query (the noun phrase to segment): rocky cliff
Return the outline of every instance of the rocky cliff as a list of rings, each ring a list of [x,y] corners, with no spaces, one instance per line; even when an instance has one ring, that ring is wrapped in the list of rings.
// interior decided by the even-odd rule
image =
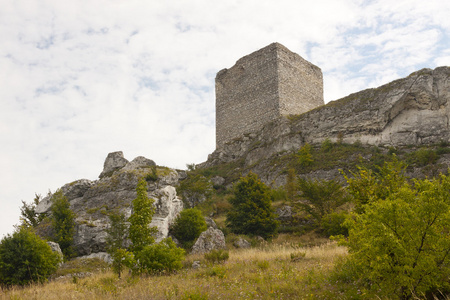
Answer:
[[[74,242],[77,253],[81,256],[105,251],[106,230],[109,225],[108,213],[112,211],[120,212],[129,217],[132,211],[132,202],[136,197],[136,188],[139,178],[143,177],[147,179],[148,196],[155,200],[156,212],[150,225],[158,227],[157,241],[168,236],[169,227],[183,207],[182,201],[178,198],[174,187],[186,173],[169,168],[156,166],[153,161],[144,157],[138,157],[131,161],[125,159],[122,152],[109,153],[105,161],[104,167],[99,180],[92,181],[83,179],[64,185],[61,189],[68,200],[71,208],[76,213],[76,224]],[[51,206],[51,194],[42,199],[36,208],[37,213],[48,213]]]
[[[334,142],[338,141],[351,144],[357,142],[363,145],[388,146],[400,147],[410,145],[418,146],[450,141],[450,129],[449,125],[450,107],[450,86],[449,81],[450,67],[440,67],[433,70],[425,69],[415,72],[405,78],[397,80],[377,88],[365,90],[348,96],[340,100],[334,101],[303,114],[279,119],[266,125],[260,132],[244,135],[225,144],[210,155],[205,163],[199,164],[199,168],[207,168],[235,162],[239,162],[239,166],[243,169],[255,171],[267,182],[280,180],[277,176],[281,169],[274,172],[267,162],[275,157],[295,152],[306,143],[318,145],[327,139]]]

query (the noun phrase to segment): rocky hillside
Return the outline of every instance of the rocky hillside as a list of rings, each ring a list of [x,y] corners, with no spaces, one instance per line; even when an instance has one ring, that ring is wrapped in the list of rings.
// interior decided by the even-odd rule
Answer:
[[[186,176],[185,172],[158,166],[151,160],[144,157],[138,157],[130,161],[125,159],[122,152],[109,153],[105,161],[104,167],[99,180],[92,181],[83,179],[64,185],[61,189],[68,200],[71,208],[76,213],[76,224],[74,242],[77,253],[81,256],[105,251],[106,229],[109,223],[108,214],[112,211],[123,212],[128,218],[131,213],[131,203],[136,197],[136,187],[140,177],[146,178],[149,197],[155,199],[156,211],[151,225],[158,227],[157,241],[167,237],[170,225],[178,214],[183,208],[183,203],[177,196],[175,187],[180,179]],[[51,194],[42,199],[36,208],[37,213],[48,213],[51,206]],[[39,230],[45,230],[45,223]]]
[[[215,187],[222,189],[249,171],[255,172],[267,183],[279,186],[285,184],[287,168],[295,168],[299,175],[320,178],[334,178],[339,176],[339,169],[350,166],[361,160],[371,161],[374,165],[393,153],[399,154],[401,158],[412,162],[414,166],[408,170],[415,177],[447,171],[450,165],[450,89],[449,85],[450,67],[441,67],[434,70],[423,69],[406,77],[375,89],[364,90],[300,115],[283,118],[268,124],[259,132],[246,135],[227,143],[209,156],[207,161],[197,166],[195,171],[210,179]],[[131,213],[131,202],[136,196],[135,189],[139,178],[145,177],[149,196],[155,199],[156,211],[151,224],[159,228],[157,240],[167,237],[170,225],[183,207],[183,203],[177,195],[175,186],[187,176],[186,172],[158,166],[153,161],[140,156],[130,161],[124,159],[122,151],[108,154],[98,180],[93,181],[82,179],[65,185],[61,188],[76,216],[75,248],[79,255],[88,255],[105,251],[106,229],[109,223],[108,214],[112,211],[122,212],[128,217]],[[312,145],[314,162],[307,166],[298,165],[298,150],[307,143]],[[51,205],[50,194],[37,205],[36,213],[48,213]],[[38,230],[45,232],[50,227],[43,223]],[[324,141],[329,143],[324,149]]]
[[[268,124],[259,133],[251,133],[229,142],[208,156],[208,160],[197,166],[202,169],[221,168],[230,174],[252,171],[261,176],[266,183],[284,184],[287,158],[298,151],[306,142],[318,148],[325,139],[335,143],[356,144],[366,147],[375,146],[384,148],[385,153],[390,146],[395,148],[429,146],[450,141],[449,117],[450,113],[450,67],[440,67],[433,70],[425,68],[406,77],[374,89],[369,89],[353,94],[300,115],[283,118]],[[333,177],[339,174],[338,168],[327,170],[320,170],[315,174],[324,177]],[[369,151],[368,155],[374,155]]]

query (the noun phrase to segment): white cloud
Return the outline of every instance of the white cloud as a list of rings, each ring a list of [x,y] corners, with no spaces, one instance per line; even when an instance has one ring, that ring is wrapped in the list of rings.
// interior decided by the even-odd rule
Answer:
[[[95,179],[101,171],[107,152],[122,150],[129,160],[140,154],[155,160],[158,164],[181,168],[187,163],[203,162],[214,149],[214,78],[217,71],[232,66],[236,60],[276,40],[321,67],[324,73],[326,101],[333,100],[364,88],[376,86],[420,68],[449,64],[450,4],[442,1],[388,1],[332,0],[304,1],[285,0],[215,1],[198,0],[192,1],[75,1],[67,2],[52,0],[37,1],[17,0],[4,2],[0,11],[0,34],[2,41],[0,52],[0,165],[4,187],[0,192],[0,197],[5,208],[0,217],[0,234],[13,231],[11,225],[18,222],[20,200],[31,201],[35,192],[45,194],[49,188],[53,190],[68,182],[81,178]]]

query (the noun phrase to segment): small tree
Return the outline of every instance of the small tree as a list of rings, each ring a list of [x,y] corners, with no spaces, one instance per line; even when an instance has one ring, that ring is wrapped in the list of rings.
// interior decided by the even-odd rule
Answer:
[[[125,267],[131,267],[133,264],[133,254],[127,251],[127,241],[128,227],[126,223],[126,219],[124,215],[118,213],[116,214],[112,214],[109,216],[110,220],[110,226],[107,230],[108,236],[106,240],[107,244],[107,251],[111,256],[113,260],[112,265],[113,271],[118,274],[119,279],[122,272]]]
[[[296,183],[296,177],[295,170],[291,168],[288,171],[285,187],[286,193],[287,202],[288,201],[292,203],[295,199],[296,194],[297,190]]]
[[[213,184],[204,176],[200,174],[195,171],[195,165],[193,164],[191,165],[187,165],[189,171],[187,178],[181,181],[179,187],[178,185],[177,192],[182,196],[185,203],[191,207],[193,207],[198,204],[205,200],[211,196],[213,192]]]
[[[23,225],[27,227],[33,227],[33,228],[38,226],[45,216],[45,214],[37,214],[35,210],[37,205],[39,204],[41,197],[41,196],[36,194],[33,203],[28,204],[24,201],[22,201],[22,207],[20,208],[21,212],[21,217],[20,217],[22,224]]]
[[[61,190],[59,190],[53,194],[52,199],[51,214],[52,212],[51,218],[52,226],[55,232],[55,236],[54,241],[58,243],[63,253],[65,258],[69,258],[74,255],[73,242],[73,238],[75,227],[75,215],[71,209],[68,201]]]
[[[207,229],[207,225],[203,216],[200,210],[195,208],[191,208],[182,211],[176,219],[172,228],[172,232],[175,237],[180,241],[185,249],[191,248],[196,239],[200,236],[201,233]]]
[[[269,237],[275,234],[279,225],[273,209],[271,205],[272,200],[269,188],[258,178],[256,174],[250,172],[246,177],[242,177],[235,186],[233,196],[229,201],[232,206],[227,215],[226,223],[232,232],[239,234],[246,234],[259,235],[265,238]]]
[[[384,163],[382,167],[377,166],[375,171],[364,167],[358,166],[358,172],[356,173],[351,172],[351,176],[344,175],[348,185],[347,189],[355,205],[355,211],[359,213],[364,212],[365,205],[375,201],[386,198],[390,195],[396,192],[403,186],[408,185],[408,181],[405,173],[406,165],[398,160],[394,154],[393,157],[393,161]]]
[[[130,249],[135,255],[146,246],[152,244],[154,241],[154,235],[157,230],[155,227],[150,227],[150,225],[155,209],[153,205],[154,200],[148,197],[147,192],[147,182],[143,179],[139,179],[136,189],[137,197],[132,201],[133,211],[128,220],[130,224],[129,231],[129,236],[132,243]]]
[[[383,173],[389,175],[386,179],[375,176],[375,180],[369,180],[366,171],[361,168],[359,176],[353,179],[349,189],[353,195],[363,195],[363,198],[356,198],[361,209],[345,222],[350,232],[346,244],[350,251],[348,266],[355,266],[354,275],[359,282],[365,282],[370,287],[384,292],[392,298],[394,294],[399,298],[421,297],[426,294],[438,291],[450,292],[450,235],[449,231],[450,217],[450,176],[442,176],[434,181],[426,180],[414,180],[413,184],[403,179],[402,165],[397,162],[387,163],[383,166]],[[380,185],[382,179],[384,184],[383,189]],[[363,204],[360,199],[368,199]]]
[[[22,227],[11,235],[8,235],[1,240],[0,247],[0,283],[7,285],[26,285],[32,282],[43,282],[56,270],[60,261],[60,256],[52,251],[50,247],[45,241],[41,239],[29,228]]]
[[[310,166],[314,162],[311,151],[312,148],[310,144],[306,143],[299,149],[297,156],[298,162],[301,167],[306,167]]]
[[[319,181],[300,178],[298,181],[298,188],[302,193],[301,195],[302,201],[297,204],[302,209],[309,214],[319,223],[325,215],[329,214],[335,211],[338,207],[347,202],[345,191],[337,181],[333,180],[327,181],[328,180]]]

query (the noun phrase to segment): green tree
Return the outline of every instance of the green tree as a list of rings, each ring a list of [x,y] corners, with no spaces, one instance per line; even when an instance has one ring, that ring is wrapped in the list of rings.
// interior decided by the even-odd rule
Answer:
[[[360,175],[353,179],[349,189],[352,194],[364,197],[356,199],[362,209],[346,220],[346,225],[349,230],[349,237],[345,243],[349,249],[349,259],[347,264],[354,267],[354,276],[360,282],[364,282],[373,289],[382,291],[391,298],[408,299],[414,297],[420,297],[437,291],[450,292],[449,278],[450,274],[450,177],[442,175],[437,180],[415,180],[411,182],[403,181],[402,165],[397,162],[384,164],[383,171],[390,177],[381,179],[377,176],[368,181],[368,174],[364,169],[360,169]],[[384,192],[379,184],[382,179],[384,184]],[[362,204],[361,199],[367,199]]]
[[[52,197],[51,216],[52,227],[53,227],[55,234],[54,241],[58,243],[63,253],[65,258],[70,258],[74,256],[73,241],[73,237],[75,229],[75,215],[71,209],[70,210],[70,205],[67,199],[63,194],[62,190],[58,190],[58,191],[54,193]]]
[[[201,233],[207,229],[207,225],[203,216],[200,210],[196,208],[192,208],[183,210],[176,219],[172,228],[172,232],[175,237],[180,241],[185,249],[191,248],[196,239],[200,236]]]
[[[288,172],[285,186],[286,194],[287,201],[292,202],[290,203],[294,202],[296,195],[297,191],[296,182],[296,178],[295,169],[292,168],[288,170]]]
[[[182,195],[184,201],[188,206],[193,207],[198,204],[212,196],[213,190],[213,184],[204,176],[196,172],[194,164],[188,164],[188,173],[187,178],[181,181],[177,189],[178,194]]]
[[[140,267],[139,272],[144,273],[171,272],[182,268],[182,262],[184,259],[185,252],[184,249],[178,248],[171,238],[166,238],[160,242],[150,245],[146,245],[136,256],[137,261],[139,261]]]
[[[38,226],[45,216],[45,214],[37,214],[35,210],[36,206],[40,203],[41,196],[36,194],[33,203],[28,204],[24,201],[22,201],[22,207],[20,208],[21,212],[21,217],[20,217],[22,224],[23,225],[27,227],[33,227],[33,228]]]
[[[333,180],[322,180],[322,181],[299,178],[298,183],[298,187],[301,192],[302,201],[296,203],[300,208],[312,216],[317,222],[319,224],[324,216],[333,212],[341,205],[348,201],[346,195],[345,191],[337,181]]]
[[[154,204],[153,206],[154,200],[148,197],[147,190],[147,182],[143,178],[138,181],[136,189],[137,197],[132,201],[133,211],[128,220],[130,224],[129,231],[129,237],[132,243],[130,249],[135,255],[146,246],[154,243],[154,236],[158,230],[154,227],[150,227],[150,224],[155,211]]]
[[[390,195],[396,192],[403,186],[408,185],[408,180],[405,174],[406,165],[398,160],[394,154],[393,157],[393,161],[384,163],[381,167],[377,165],[375,170],[368,169],[364,167],[358,166],[358,173],[350,172],[351,177],[344,174],[344,176],[348,184],[347,192],[352,196],[356,212],[362,213],[366,204],[382,199],[386,199]]]
[[[265,238],[272,236],[276,233],[279,223],[276,218],[273,208],[271,206],[272,199],[270,189],[260,180],[256,174],[250,172],[246,177],[242,177],[234,187],[234,195],[229,201],[232,206],[227,214],[226,223],[232,232],[239,234],[246,234],[259,235]]]
[[[55,272],[60,261],[60,256],[52,251],[50,247],[45,241],[41,239],[29,228],[22,227],[12,234],[3,238],[0,243],[0,283],[6,285],[26,285],[32,282],[44,282],[51,274]]]
[[[117,213],[109,215],[110,222],[110,226],[107,230],[108,235],[106,240],[107,246],[107,251],[111,256],[113,261],[112,264],[112,269],[118,275],[119,279],[125,267],[131,267],[134,263],[134,257],[133,253],[127,251],[127,243],[128,227],[126,223],[126,217],[122,214]]]
[[[305,143],[300,149],[297,154],[297,159],[300,166],[301,167],[307,167],[313,164],[314,160],[313,159],[312,152],[311,154],[312,149],[311,145],[309,143]]]

